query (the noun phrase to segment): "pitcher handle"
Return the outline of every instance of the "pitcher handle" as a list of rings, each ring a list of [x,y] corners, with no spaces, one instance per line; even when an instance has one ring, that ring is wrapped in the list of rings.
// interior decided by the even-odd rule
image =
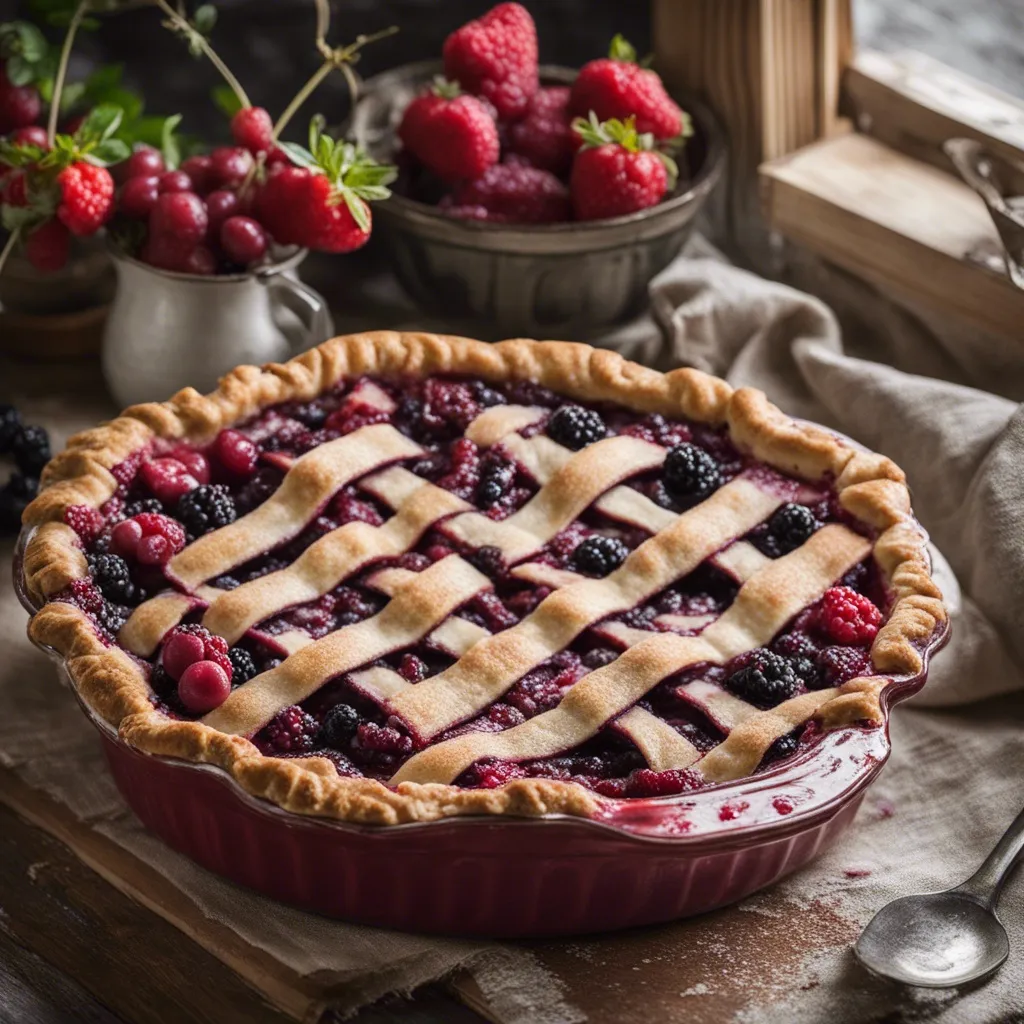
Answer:
[[[259,280],[268,288],[272,302],[280,304],[295,314],[306,328],[307,338],[302,350],[322,343],[334,336],[334,325],[326,300],[317,292],[300,281],[288,275],[275,273],[271,275],[260,276]]]

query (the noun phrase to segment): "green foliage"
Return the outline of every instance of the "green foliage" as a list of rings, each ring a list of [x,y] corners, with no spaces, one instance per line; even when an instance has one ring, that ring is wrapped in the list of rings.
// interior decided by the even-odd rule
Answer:
[[[242,108],[242,103],[233,89],[226,85],[219,85],[211,91],[211,97],[214,103],[230,121]]]

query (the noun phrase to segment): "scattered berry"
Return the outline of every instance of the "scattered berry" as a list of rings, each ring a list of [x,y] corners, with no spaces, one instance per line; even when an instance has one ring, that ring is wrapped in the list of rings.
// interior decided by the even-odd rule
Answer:
[[[293,705],[281,711],[265,728],[260,735],[261,745],[271,754],[298,754],[305,753],[313,749],[318,731],[318,726],[315,718],[297,705]]]
[[[35,496],[38,489],[38,480],[34,477],[27,477],[20,473],[14,473],[0,492],[0,530],[4,533],[15,533],[20,529],[22,515],[26,507]]]
[[[444,69],[446,78],[460,83],[464,89],[483,96],[492,104],[501,118],[513,120],[525,114],[530,98],[538,91],[538,44],[535,24],[529,12],[518,3],[501,3],[480,18],[471,21],[448,36],[443,47]]]
[[[29,233],[25,245],[25,254],[30,264],[41,273],[53,273],[61,269],[66,265],[70,250],[71,236],[67,227],[58,219],[50,219]]]
[[[816,622],[818,629],[835,643],[865,645],[871,643],[877,634],[882,620],[881,612],[868,598],[847,587],[831,587],[824,595],[817,611]]]
[[[571,131],[571,116],[568,109],[570,89],[566,85],[539,89],[530,100],[524,118],[510,126],[508,133],[508,147],[510,152],[522,156],[533,166],[561,176],[568,172],[574,155]]]
[[[88,554],[87,559],[91,574],[96,585],[107,599],[116,603],[131,604],[135,597],[135,587],[131,579],[127,563],[120,556],[109,554]]]
[[[114,204],[114,181],[108,169],[82,161],[71,164],[58,174],[57,181],[61,189],[61,201],[57,209],[57,216],[72,234],[80,236],[92,235],[107,221],[113,212]]]
[[[587,538],[578,545],[573,554],[573,561],[579,570],[593,577],[604,577],[619,567],[629,554],[629,550],[621,540],[615,537],[602,535],[596,535]]]
[[[273,121],[270,114],[265,109],[258,107],[247,107],[238,111],[231,120],[232,137],[236,143],[254,155],[270,150],[273,144]]]
[[[178,501],[181,497],[199,486],[199,481],[190,474],[186,466],[176,459],[165,457],[148,460],[139,467],[139,476],[146,487],[164,504],[171,505]]]
[[[160,191],[160,179],[155,176],[137,176],[128,179],[121,190],[118,205],[119,212],[132,219],[147,220],[155,207]]]
[[[801,683],[787,658],[765,649],[757,649],[745,658],[742,667],[733,672],[726,681],[726,686],[739,697],[761,707],[772,707],[797,694]]]
[[[325,745],[338,749],[347,747],[355,735],[359,724],[359,716],[357,711],[348,704],[338,704],[328,710],[323,719],[320,726],[320,739]]]
[[[611,45],[609,57],[591,61],[583,67],[572,85],[569,106],[572,114],[585,118],[593,111],[599,121],[635,117],[637,132],[650,133],[660,141],[680,136],[687,128],[681,110],[668,95],[659,76],[653,71],[640,67],[636,62],[636,51],[620,36],[616,36]]]
[[[573,450],[579,450],[588,445],[602,439],[606,433],[606,426],[600,414],[593,410],[576,405],[563,405],[552,414],[547,425],[547,433],[555,441]]]
[[[26,476],[38,477],[44,467],[51,459],[52,455],[48,433],[43,427],[31,425],[22,425],[15,433],[12,445],[12,453],[19,470]]]
[[[226,429],[219,433],[212,446],[212,453],[223,469],[233,477],[248,478],[255,472],[259,457],[259,449],[247,436],[236,430]]]
[[[691,443],[685,442],[670,449],[666,456],[664,467],[664,482],[674,497],[692,502],[703,501],[722,484],[721,472],[715,460],[703,449]]]
[[[457,83],[438,81],[432,89],[414,99],[405,110],[398,132],[403,145],[422,163],[445,181],[471,180],[477,178],[498,162],[500,147],[497,126],[489,110],[477,97],[460,93]]]
[[[496,219],[509,223],[552,223],[569,220],[571,211],[568,189],[556,176],[548,171],[524,165],[496,164],[484,171],[482,175],[457,187],[451,198],[456,207],[478,207],[487,212],[487,217],[478,219]]]
[[[227,487],[221,484],[199,486],[185,494],[178,502],[176,509],[177,518],[183,522],[188,532],[195,538],[232,523],[238,517],[234,500]]]
[[[14,441],[21,427],[21,419],[20,414],[14,406],[8,403],[0,403],[0,454],[7,454],[12,450]]]
[[[178,683],[178,696],[186,709],[196,714],[204,714],[220,706],[230,693],[231,687],[230,679],[219,664],[213,661],[202,660],[189,665],[184,671]]]
[[[266,252],[268,244],[266,234],[260,224],[252,218],[241,216],[232,216],[223,222],[219,234],[220,243],[226,255],[234,262],[245,265],[251,264],[261,259]]]
[[[149,223],[152,235],[165,236],[183,246],[196,246],[204,239],[208,225],[208,218],[205,205],[197,194],[190,192],[170,192],[159,195],[152,212]]]
[[[637,133],[632,117],[623,122],[614,119],[599,123],[594,117],[590,122],[579,119],[573,123],[574,130],[585,142],[574,159],[570,180],[570,192],[573,210],[578,220],[592,220],[622,216],[657,205],[674,184],[675,166],[664,154],[653,151],[651,138]]]
[[[229,649],[227,653],[232,667],[231,683],[236,686],[243,684],[257,675],[255,662],[250,652],[243,648],[235,646]]]

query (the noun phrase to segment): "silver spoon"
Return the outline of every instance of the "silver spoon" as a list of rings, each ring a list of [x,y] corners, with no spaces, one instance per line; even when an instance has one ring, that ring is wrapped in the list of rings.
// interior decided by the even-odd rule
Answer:
[[[1016,818],[976,873],[961,885],[944,892],[903,897],[890,902],[879,911],[864,930],[853,949],[859,961],[873,973],[906,984],[936,988],[957,986],[989,976],[1003,964],[1009,953],[1008,937],[994,910],[1005,881],[1024,850],[1024,810]]]

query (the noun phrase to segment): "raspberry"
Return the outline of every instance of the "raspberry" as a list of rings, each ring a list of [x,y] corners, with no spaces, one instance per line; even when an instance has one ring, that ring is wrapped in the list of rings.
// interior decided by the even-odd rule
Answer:
[[[678,499],[693,503],[704,500],[722,484],[720,469],[714,459],[702,449],[692,443],[681,443],[668,451],[664,465],[664,480],[669,490]]]
[[[787,658],[765,649],[757,649],[745,658],[742,665],[729,676],[725,684],[730,690],[749,702],[762,707],[772,707],[795,695],[799,689],[800,682]]]
[[[111,533],[110,551],[123,557],[135,558],[140,564],[153,566],[166,564],[172,556],[184,548],[186,540],[185,531],[179,523],[163,514],[153,513],[142,513],[118,524]]]
[[[199,481],[189,473],[186,467],[178,459],[164,457],[143,462],[139,469],[139,474],[145,486],[162,502],[169,505],[176,502],[184,495],[199,486]]]
[[[65,523],[73,529],[85,546],[92,543],[103,529],[104,519],[101,513],[96,509],[86,505],[76,505],[68,507],[65,511],[63,518]]]
[[[571,137],[571,116],[568,111],[570,89],[566,85],[539,89],[531,99],[523,119],[512,125],[508,132],[508,145],[511,152],[527,159],[530,165],[546,170],[557,175],[564,175],[569,169],[574,153]]]
[[[226,429],[219,433],[212,446],[212,453],[223,469],[233,477],[248,478],[255,472],[259,456],[259,449],[247,436],[236,430]]]
[[[523,165],[496,164],[487,169],[478,177],[456,188],[451,199],[459,207],[481,207],[505,223],[554,223],[571,219],[569,193],[564,184],[550,171]]]
[[[166,168],[162,154],[153,147],[143,146],[138,149],[125,161],[118,168],[119,176],[125,181],[138,177],[149,177],[158,176],[164,173]]]
[[[33,125],[39,118],[42,108],[42,103],[38,91],[32,86],[13,86],[4,79],[0,83],[0,135],[4,135],[17,129]]]
[[[458,82],[467,90],[483,96],[492,104],[501,118],[513,120],[523,115],[530,99],[537,91],[539,85],[537,32],[530,13],[518,3],[501,3],[482,16],[464,25],[448,36],[443,45],[444,70],[446,78]]]
[[[252,218],[241,216],[232,216],[225,220],[221,226],[219,234],[220,243],[225,253],[233,262],[245,265],[255,262],[263,257],[267,249],[267,236],[260,224]]]
[[[233,117],[231,123],[232,137],[236,143],[254,155],[267,151],[273,146],[273,121],[270,115],[265,109],[258,107],[249,107],[239,110]]]
[[[211,179],[220,187],[236,187],[242,184],[253,165],[253,158],[249,151],[240,147],[220,147],[213,150],[210,156],[211,160]]]
[[[383,726],[373,723],[363,723],[358,726],[357,733],[359,746],[365,750],[385,754],[402,754],[409,753],[412,748],[412,741],[410,737],[391,726]]]
[[[208,155],[197,155],[188,158],[181,163],[180,170],[186,174],[192,182],[192,187],[198,194],[203,195],[210,192],[213,184],[212,161]]]
[[[178,696],[186,709],[197,714],[204,714],[221,705],[227,697],[231,688],[230,678],[219,664],[211,660],[202,660],[189,665],[182,674],[178,682]]]
[[[129,178],[121,190],[118,203],[119,212],[132,219],[144,220],[148,219],[157,201],[160,191],[158,178],[154,176]]]
[[[86,236],[94,234],[109,218],[113,212],[114,182],[110,172],[104,168],[81,161],[72,164],[61,171],[57,178],[61,191],[61,202],[57,209],[57,216],[73,235]]]
[[[823,674],[826,685],[837,686],[860,675],[869,674],[872,670],[870,654],[862,648],[838,646],[832,646],[824,649],[818,656],[818,664]]]
[[[159,175],[158,182],[158,190],[160,194],[169,193],[184,193],[193,192],[194,186],[190,177],[184,171],[179,170],[175,171],[167,171]]]
[[[232,667],[231,681],[234,686],[241,685],[257,675],[256,665],[250,652],[240,647],[233,647],[228,650],[228,657]]]
[[[193,477],[201,484],[209,484],[210,476],[209,463],[205,456],[196,449],[183,445],[179,445],[171,449],[168,455],[182,464]]]
[[[629,550],[621,540],[613,536],[598,535],[585,538],[573,552],[573,560],[580,571],[595,577],[604,577],[619,567],[629,554]]]
[[[554,412],[548,421],[547,433],[555,441],[573,450],[579,450],[586,446],[603,438],[606,433],[606,426],[600,414],[595,411],[576,405],[563,405]]]
[[[487,714],[488,719],[502,729],[511,728],[523,723],[526,719],[522,712],[508,704],[499,701],[490,707]]]
[[[475,788],[490,789],[497,788],[512,780],[524,777],[525,773],[524,769],[513,761],[493,761],[473,766],[467,774],[469,778],[469,784]]]
[[[12,453],[19,470],[26,476],[38,477],[44,467],[51,459],[52,455],[48,433],[43,427],[31,425],[23,425],[15,433],[12,445]]]
[[[574,122],[574,131],[584,139],[584,144],[575,157],[570,178],[570,192],[574,214],[577,220],[592,220],[623,216],[657,205],[673,185],[663,155],[652,150],[651,137],[638,134],[631,120],[624,123],[615,119],[599,123]]]
[[[454,428],[462,432],[481,410],[469,385],[462,382],[431,378],[424,383],[422,391],[423,402],[422,423],[427,429],[440,431]]]
[[[587,118],[592,110],[600,121],[636,117],[636,128],[639,133],[651,133],[656,139],[663,140],[679,136],[684,131],[683,114],[667,94],[659,76],[654,72],[640,67],[636,62],[636,51],[618,35],[612,43],[609,57],[591,61],[581,69],[571,88],[569,108],[572,115]]]
[[[480,481],[480,457],[478,445],[467,438],[460,438],[453,442],[449,451],[449,471],[437,481],[436,485],[465,499],[471,498]]]
[[[410,653],[406,653],[402,657],[398,670],[400,675],[410,683],[417,683],[427,676],[427,667],[425,663],[415,655]]]
[[[383,518],[373,505],[356,497],[354,493],[343,491],[332,500],[331,507],[332,514],[343,524],[348,522],[357,521],[363,522],[373,526],[380,526],[383,522]]]
[[[237,518],[237,512],[234,501],[226,486],[219,484],[200,486],[186,494],[179,500],[176,509],[177,518],[183,522],[187,530],[192,536],[197,537],[230,524]]]
[[[71,237],[67,227],[60,220],[50,219],[35,229],[27,237],[25,245],[25,254],[30,264],[41,273],[52,273],[61,269],[66,265],[69,254]]]
[[[112,554],[89,554],[87,560],[94,582],[104,596],[109,600],[117,603],[128,604],[132,603],[136,593],[127,564],[122,557]]]
[[[837,586],[826,591],[817,610],[816,619],[817,628],[827,637],[837,643],[863,645],[871,643],[877,634],[882,620],[881,612],[868,598],[847,587]]]
[[[789,503],[779,508],[768,521],[768,531],[769,549],[765,552],[770,555],[782,555],[790,552],[801,546],[820,526],[812,511],[804,505]]]
[[[484,103],[474,96],[459,93],[457,83],[438,83],[429,91],[415,98],[406,109],[398,130],[399,137],[407,150],[444,181],[452,182],[477,178],[498,161],[500,148],[497,125]]]
[[[328,710],[320,724],[319,737],[321,742],[330,747],[338,749],[347,747],[355,735],[359,724],[359,716],[357,711],[348,704],[338,704]]]
[[[516,624],[518,620],[514,613],[510,612],[498,596],[492,592],[483,592],[475,597],[470,603],[470,609],[480,614],[486,626],[493,632],[499,632]]]
[[[672,769],[659,772],[644,768],[633,772],[626,781],[626,792],[629,797],[645,798],[656,797],[678,794],[693,788],[699,783],[689,771]]]
[[[150,231],[153,235],[166,237],[183,246],[196,246],[204,239],[208,226],[208,218],[205,206],[199,196],[191,192],[171,192],[161,194],[158,198],[149,220]]]
[[[94,582],[90,579],[81,578],[73,580],[68,586],[73,602],[84,611],[94,614],[98,613],[104,605],[104,599]]]
[[[489,453],[483,460],[476,500],[478,507],[485,509],[493,505],[507,492],[515,477],[515,466],[510,462],[496,455]]]

